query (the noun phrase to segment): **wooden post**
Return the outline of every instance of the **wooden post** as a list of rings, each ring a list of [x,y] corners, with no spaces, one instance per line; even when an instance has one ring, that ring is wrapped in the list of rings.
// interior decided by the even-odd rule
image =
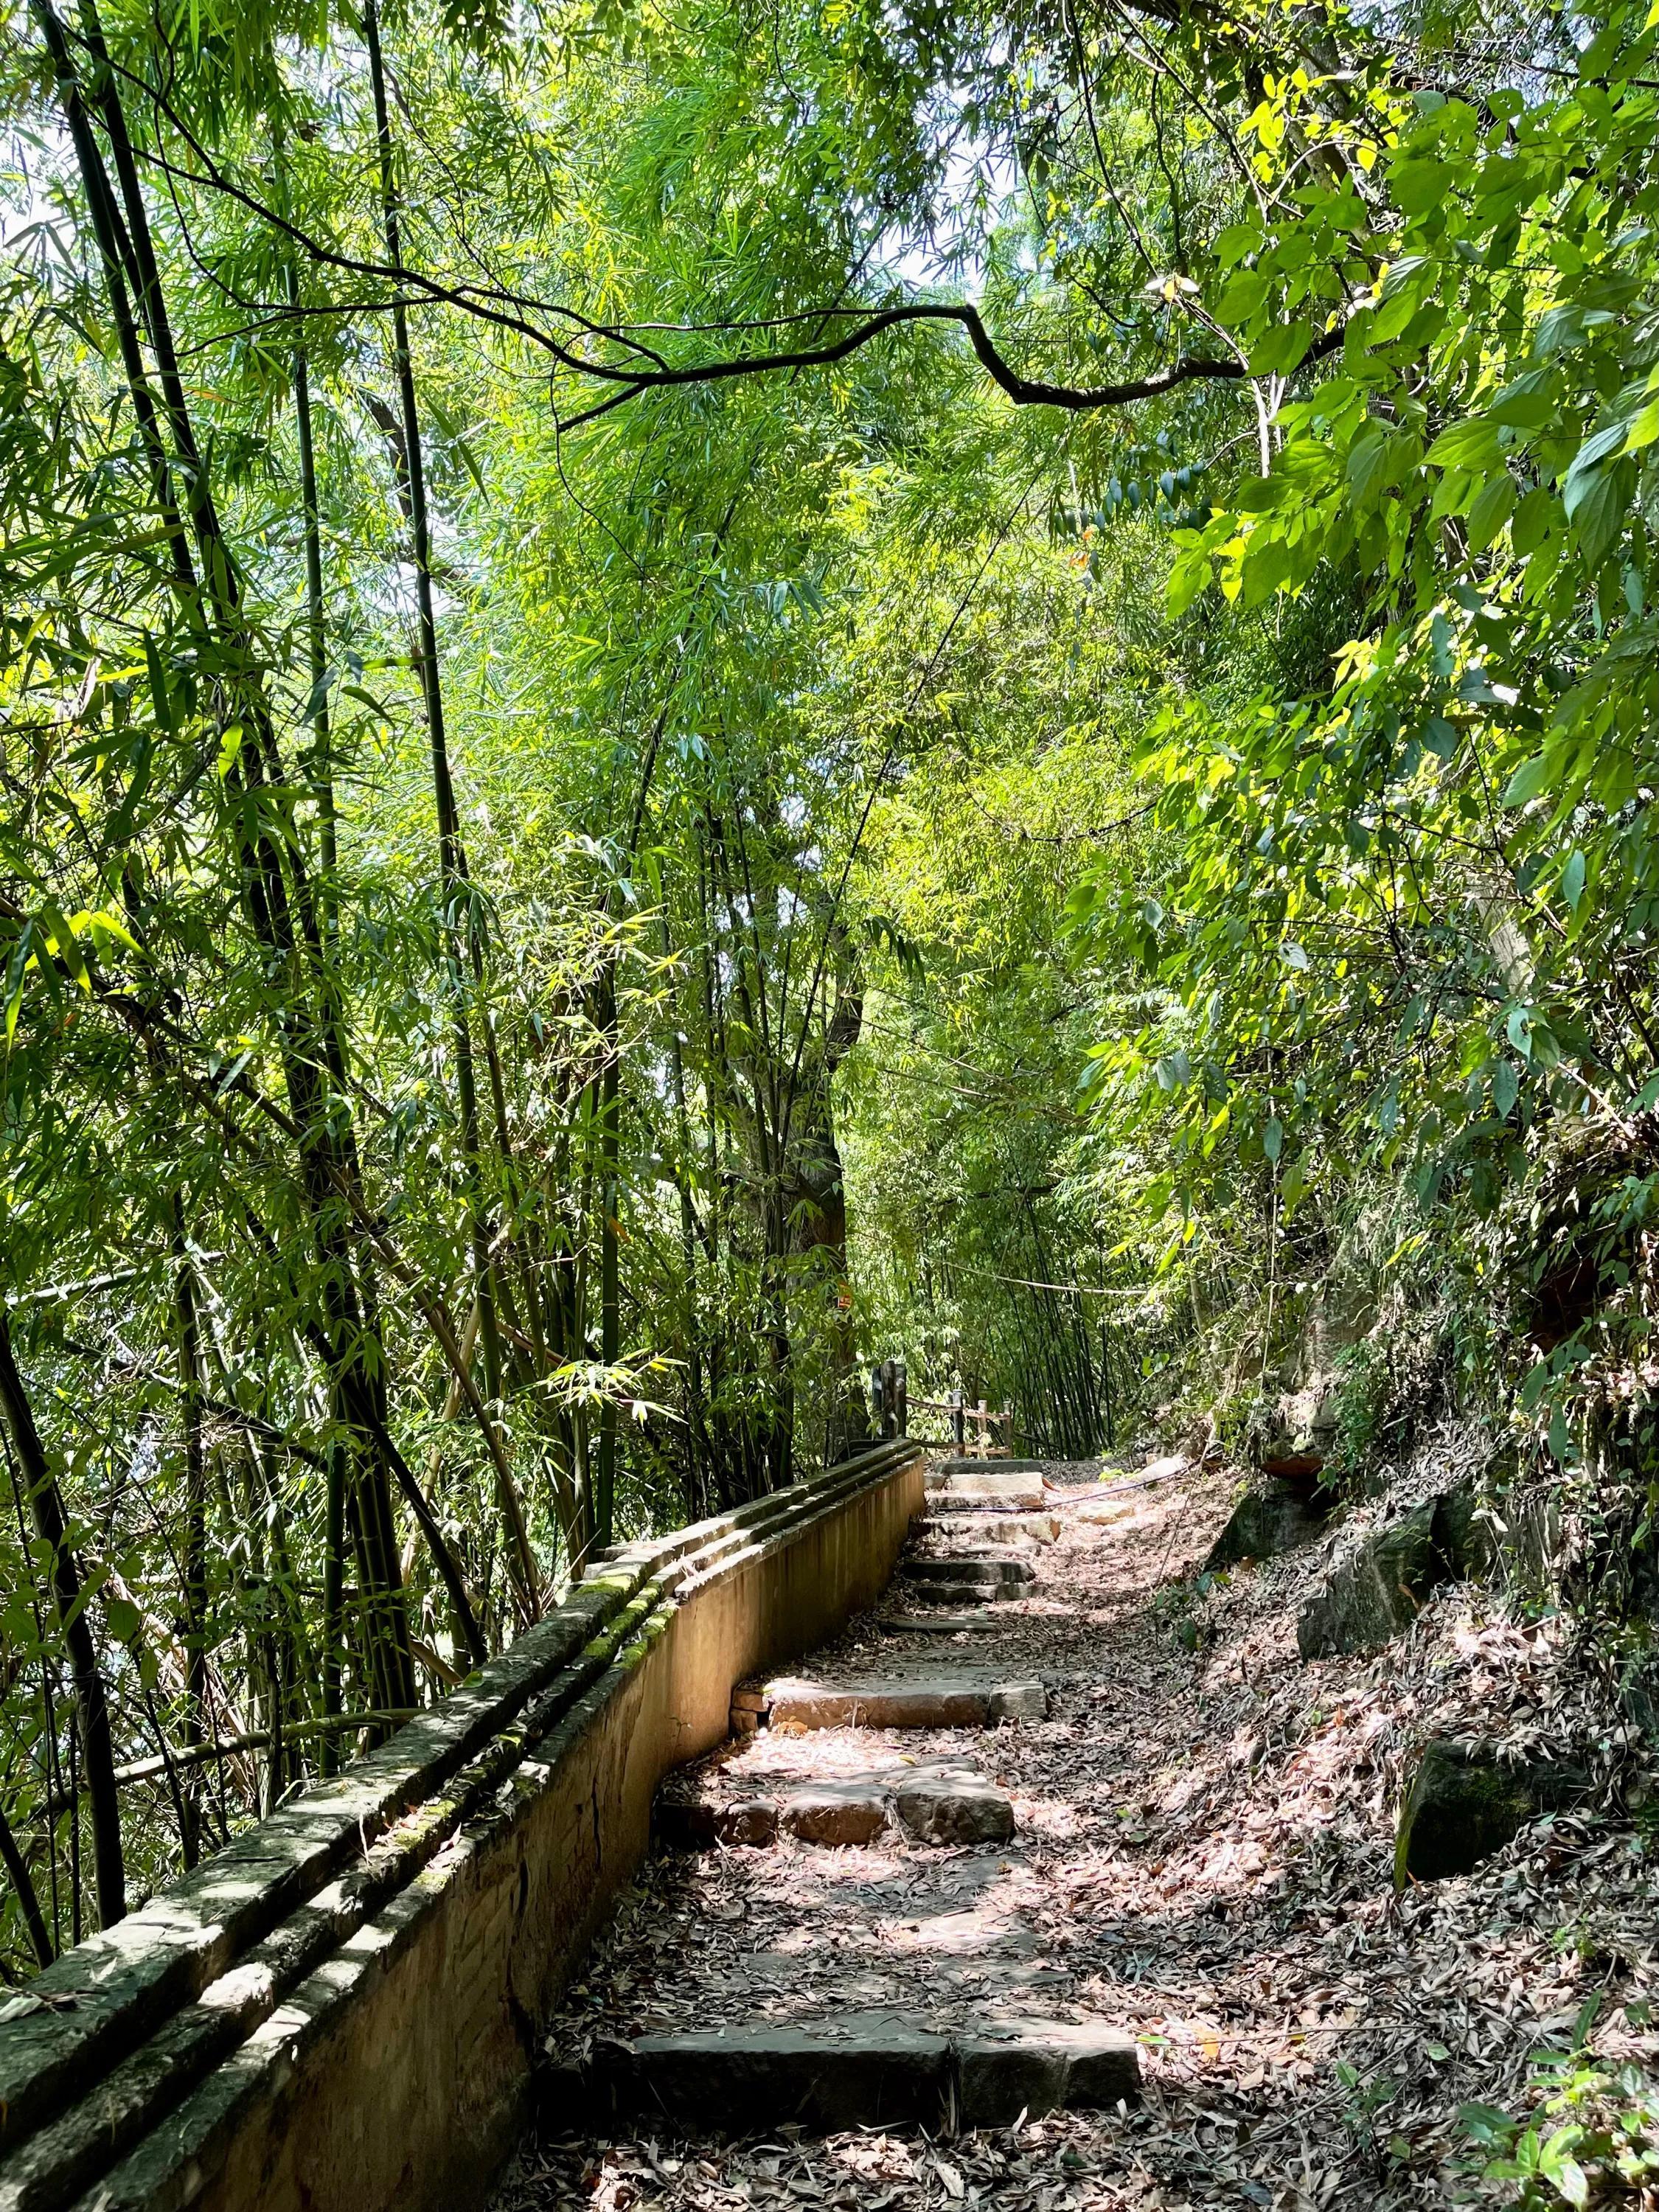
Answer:
[[[959,1454],[964,1443],[965,1422],[963,1395],[960,1387],[953,1387],[949,1395],[952,1439]]]
[[[988,1405],[987,1401],[982,1396],[977,1402],[975,1412],[975,1455],[984,1456],[989,1455],[990,1444]]]
[[[883,1438],[890,1439],[896,1435],[897,1388],[895,1362],[890,1358],[882,1364],[883,1403],[884,1410]]]
[[[901,1437],[908,1437],[908,1367],[905,1360],[900,1358],[895,1364],[896,1398],[896,1434]]]
[[[881,1439],[885,1434],[885,1401],[883,1369],[878,1364],[870,1370],[869,1400],[872,1424],[877,1438]]]
[[[1012,1401],[1006,1400],[1003,1416],[1003,1425],[1006,1455],[1013,1457],[1014,1437],[1014,1411]]]

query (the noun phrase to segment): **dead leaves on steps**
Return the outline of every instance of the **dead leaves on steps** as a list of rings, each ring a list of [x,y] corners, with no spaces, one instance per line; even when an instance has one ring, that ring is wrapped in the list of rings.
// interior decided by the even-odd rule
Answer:
[[[1282,2212],[1340,2205],[1385,2212],[1456,2201],[1512,2203],[1512,2189],[1474,2182],[1458,2107],[1478,2101],[1517,2113],[1537,2102],[1532,2054],[1567,2042],[1595,1996],[1590,2047],[1604,2060],[1659,2064],[1648,2003],[1659,2009],[1659,1920],[1639,1760],[1602,1680],[1556,1625],[1507,1620],[1495,1601],[1461,1589],[1436,1595],[1409,1633],[1373,1657],[1298,1662],[1293,1619],[1316,1562],[1288,1559],[1238,1574],[1204,1600],[1206,1638],[1195,1653],[1176,1644],[1155,1585],[1192,1572],[1225,1514],[1231,1486],[1224,1474],[1144,1492],[1122,1521],[1068,1529],[1019,1603],[996,1608],[995,1663],[1050,1681],[1052,1716],[988,1740],[988,1767],[1014,1793],[1019,1842],[994,1852],[736,1850],[653,1868],[572,1998],[562,2032],[572,2038],[745,2017],[805,2018],[898,1997],[973,2016],[992,2003],[1115,2022],[1145,2037],[1146,2104],[1130,2117],[1070,2114],[942,2144],[914,2135],[745,2143],[550,2145],[513,2185],[512,2212],[603,2203],[605,2212],[773,2212],[811,2201],[873,2212],[995,2206],[1001,2212],[1261,2205]],[[1616,1809],[1542,1822],[1469,1878],[1393,1894],[1393,1817],[1418,1741],[1467,1733],[1596,1760]],[[843,1649],[848,1665],[876,1661],[873,1628]]]

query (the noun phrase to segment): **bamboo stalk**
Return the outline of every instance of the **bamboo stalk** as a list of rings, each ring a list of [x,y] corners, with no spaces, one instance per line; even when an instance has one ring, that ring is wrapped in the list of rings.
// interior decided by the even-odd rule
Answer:
[[[236,1735],[186,1747],[167,1747],[161,1754],[113,1767],[115,1787],[124,1789],[166,1778],[170,1769],[179,1771],[270,1745],[274,1732],[268,1728],[240,1732]],[[356,1730],[401,1725],[416,1717],[426,1708],[384,1708],[316,1717],[287,1724],[281,1732],[284,1741],[350,1733]],[[70,1798],[52,1796],[33,1807],[23,1819],[29,1824],[60,1818],[70,1810]],[[87,1796],[88,1785],[82,1780],[78,1794]]]
[[[0,1313],[0,1406],[17,1458],[38,1535],[50,1551],[52,1586],[60,1632],[69,1653],[92,1822],[94,1875],[100,1926],[111,1927],[125,1916],[125,1868],[108,1703],[84,1605],[78,1568],[66,1540],[66,1520],[60,1494],[38,1432],[27,1389],[16,1366],[8,1323]]]

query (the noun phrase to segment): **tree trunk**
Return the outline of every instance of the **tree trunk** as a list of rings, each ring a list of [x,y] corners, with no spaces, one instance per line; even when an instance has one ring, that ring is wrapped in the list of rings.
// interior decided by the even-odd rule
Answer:
[[[333,1382],[363,1357],[365,1336],[374,1333],[351,1250],[337,1219],[339,1182],[356,1179],[355,1139],[337,1130],[318,1071],[326,1066],[338,1087],[343,1078],[336,1024],[324,1013],[307,1002],[301,952],[319,969],[322,953],[300,850],[289,840],[284,855],[258,795],[281,770],[255,643],[248,633],[239,575],[213,502],[210,478],[193,433],[132,149],[93,0],[81,0],[82,32],[93,68],[93,101],[107,133],[121,187],[125,228],[92,129],[76,63],[50,0],[32,0],[57,77],[99,246],[137,419],[143,430],[159,507],[171,528],[177,525],[170,468],[160,436],[163,420],[170,434],[202,574],[199,588],[182,542],[174,553],[182,592],[193,624],[204,631],[210,614],[229,650],[228,687],[249,734],[228,783],[255,802],[236,817],[235,836],[250,922],[288,988],[276,1020],[282,1064],[300,1151],[301,1182],[325,1263]],[[366,1454],[360,1483],[366,1569],[386,1582],[370,1586],[387,1677],[399,1705],[413,1701],[413,1666],[397,1566],[386,1471],[375,1455]],[[156,410],[125,293],[130,276],[159,374],[163,406]]]
[[[187,1747],[203,1742],[207,1737],[206,1504],[201,1423],[201,1364],[194,1283],[185,1245],[182,1209],[174,1199],[174,1244],[179,1346],[185,1466],[183,1567],[186,1686],[184,1735]],[[181,1852],[186,1871],[196,1864],[200,1854],[200,1789],[193,1775],[181,1802]]]
[[[599,1546],[603,1549],[613,1542],[618,1413],[610,1375],[619,1358],[619,1125],[614,974],[607,985],[605,1030],[608,1055],[600,1085],[600,1155],[601,1360],[607,1370],[605,1392],[601,1403],[595,1505]]]
[[[300,463],[307,592],[307,657],[311,686],[307,711],[313,732],[311,777],[318,809],[322,882],[320,903],[325,938],[332,939],[337,904],[337,844],[327,683],[325,613],[321,564],[320,518],[307,356],[303,345],[295,345],[292,371]],[[289,296],[297,307],[297,281],[290,264]]]
[[[52,1964],[55,1954],[32,1878],[4,1813],[0,1808],[0,1862],[3,1863],[16,1895],[29,1940],[39,1965],[43,1968]]]
[[[125,1875],[118,1802],[107,1699],[84,1606],[78,1568],[65,1539],[67,1516],[36,1427],[28,1396],[15,1362],[6,1316],[0,1308],[0,1407],[18,1460],[37,1534],[50,1549],[52,1598],[69,1657],[76,1698],[77,1724],[89,1798],[99,1915],[101,1927],[113,1926],[125,1913]]]

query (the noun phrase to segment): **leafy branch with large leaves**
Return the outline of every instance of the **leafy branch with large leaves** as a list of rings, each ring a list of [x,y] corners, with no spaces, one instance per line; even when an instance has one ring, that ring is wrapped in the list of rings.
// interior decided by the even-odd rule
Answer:
[[[1100,875],[1073,902],[1079,921],[1134,951],[1159,987],[1146,1027],[1101,1046],[1092,1073],[1103,1112],[1149,1115],[1171,1139],[1170,1201],[1191,1220],[1231,1158],[1257,1164],[1284,1215],[1305,1204],[1339,1211],[1368,1174],[1411,1171],[1423,1201],[1472,1201],[1478,1215],[1518,1199],[1572,1128],[1618,1130],[1624,1152],[1659,1091],[1659,1022],[1654,1006],[1656,694],[1653,533],[1659,519],[1659,191],[1652,15],[1623,6],[1599,14],[1582,49],[1480,96],[1401,89],[1374,64],[1341,100],[1305,74],[1274,81],[1250,125],[1263,211],[1221,232],[1200,313],[1233,338],[1262,398],[1266,465],[1176,541],[1171,608],[1206,623],[1217,600],[1280,624],[1315,610],[1328,626],[1324,668],[1294,690],[1176,696],[1151,720],[1141,757],[1176,869],[1151,888]],[[1525,1402],[1535,1407],[1592,1353],[1578,1328],[1563,1346],[1540,1342]],[[1621,1350],[1641,1368],[1648,1322],[1628,1297]],[[1629,1206],[1623,1234],[1597,1262],[1629,1273]]]
[[[1647,978],[1653,845],[1647,811],[1654,686],[1650,540],[1659,427],[1659,310],[1652,233],[1654,92],[1641,78],[1654,35],[1620,13],[1581,56],[1571,93],[1532,102],[1496,93],[1483,103],[1375,93],[1365,119],[1336,133],[1340,178],[1303,188],[1295,225],[1224,233],[1218,310],[1262,373],[1278,373],[1338,328],[1341,347],[1309,393],[1278,410],[1272,464],[1200,527],[1180,532],[1170,594],[1178,611],[1213,590],[1248,608],[1358,574],[1369,602],[1356,635],[1340,641],[1328,686],[1293,699],[1267,694],[1242,714],[1184,700],[1159,718],[1146,747],[1164,818],[1182,833],[1186,861],[1146,949],[1221,1054],[1314,1038],[1333,1013],[1345,1016],[1334,1064],[1375,1077],[1360,1115],[1350,1079],[1332,1123],[1393,1133],[1401,1086],[1418,1085],[1419,1138],[1524,1114],[1529,1085],[1625,1101],[1644,1091],[1656,1066]],[[1272,1085],[1255,1084],[1247,1110],[1267,1105]]]

